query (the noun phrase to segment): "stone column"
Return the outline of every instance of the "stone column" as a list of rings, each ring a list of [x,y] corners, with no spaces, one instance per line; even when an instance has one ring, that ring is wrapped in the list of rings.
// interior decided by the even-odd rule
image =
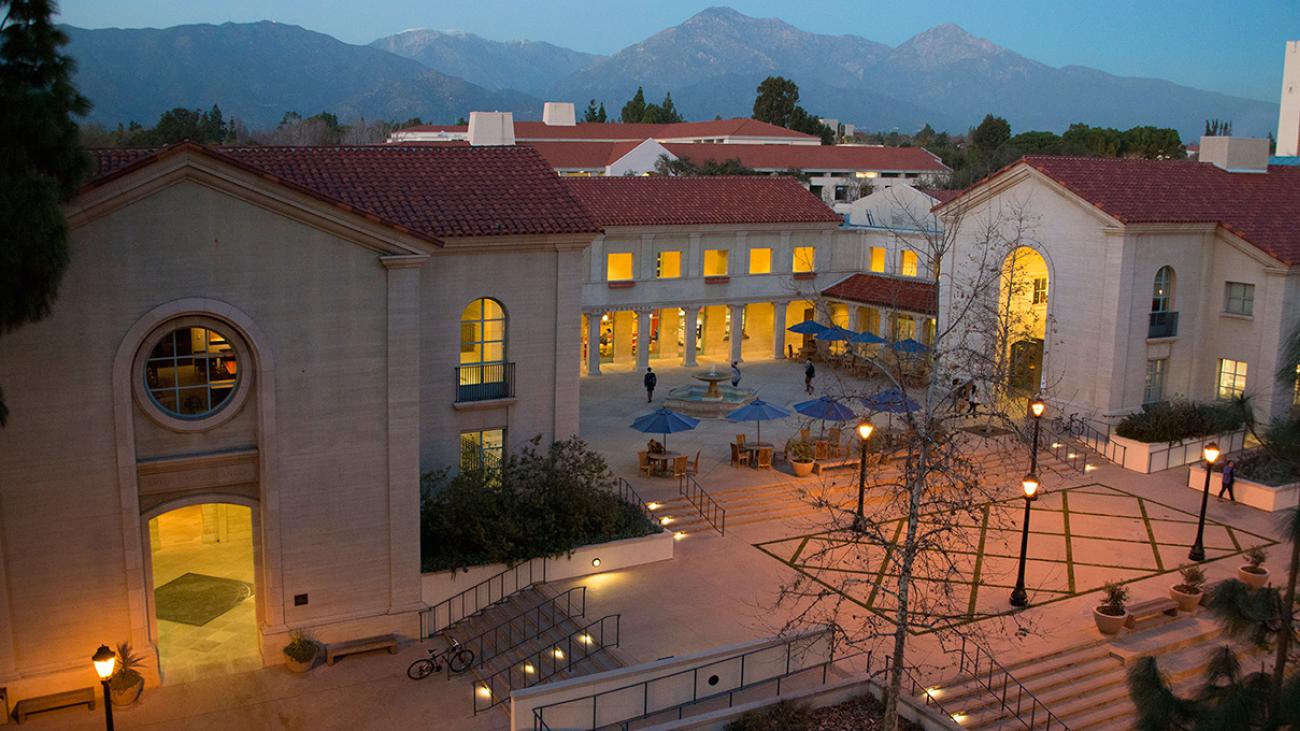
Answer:
[[[387,382],[388,504],[389,536],[390,614],[421,609],[420,535],[419,518],[420,480],[420,268],[427,256],[386,256],[381,259],[387,274]]]
[[[731,321],[730,361],[734,362],[738,362],[742,361],[743,334],[742,324],[745,310],[745,305],[741,304],[729,304]]]
[[[926,340],[926,324],[929,318],[925,315],[914,315],[914,339],[925,344]]]
[[[688,367],[695,367],[697,363],[697,324],[699,312],[699,305],[693,305],[682,308],[685,313],[684,332],[685,336],[683,366]]]
[[[637,343],[636,366],[638,371],[643,371],[649,366],[650,351],[651,309],[646,309],[636,309],[637,319]]]
[[[601,375],[600,364],[600,339],[601,319],[604,313],[599,311],[587,312],[588,345],[586,375],[591,376]]]
[[[785,359],[786,317],[788,307],[788,303],[784,302],[773,302],[773,359]]]

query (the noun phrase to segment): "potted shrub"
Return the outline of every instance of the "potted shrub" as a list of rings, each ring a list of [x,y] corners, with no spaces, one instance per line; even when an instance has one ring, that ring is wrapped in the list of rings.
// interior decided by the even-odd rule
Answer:
[[[1094,609],[1093,615],[1098,629],[1101,633],[1109,635],[1117,633],[1124,625],[1128,617],[1126,606],[1128,595],[1128,588],[1117,583],[1111,582],[1104,585],[1104,597],[1101,603]]]
[[[787,460],[791,465],[794,475],[798,477],[804,477],[811,474],[814,462],[814,449],[812,444],[799,440],[793,440],[786,444],[786,454]]]
[[[1178,605],[1179,612],[1193,613],[1203,597],[1203,587],[1206,581],[1206,577],[1203,569],[1196,565],[1189,565],[1180,568],[1181,582],[1170,588],[1170,596]]]
[[[116,668],[109,682],[110,696],[112,704],[116,706],[126,706],[138,701],[144,686],[144,677],[135,669],[143,665],[143,657],[132,653],[132,649],[129,643],[119,643],[117,650],[117,663]]]
[[[1263,588],[1268,582],[1269,570],[1262,565],[1267,557],[1267,552],[1261,547],[1256,546],[1248,550],[1245,554],[1247,563],[1238,568],[1238,579],[1253,589]]]
[[[305,633],[300,631],[293,631],[290,635],[290,640],[283,651],[287,658],[286,663],[292,672],[302,673],[312,669],[317,653],[317,646],[314,640]]]

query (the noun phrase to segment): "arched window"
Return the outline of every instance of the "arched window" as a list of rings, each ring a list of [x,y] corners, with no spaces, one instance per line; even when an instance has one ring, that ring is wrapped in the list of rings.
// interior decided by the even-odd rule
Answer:
[[[1152,312],[1173,312],[1173,300],[1175,281],[1175,274],[1173,268],[1167,265],[1161,267],[1156,273],[1153,284]]]
[[[462,313],[460,324],[460,357],[458,401],[469,401],[508,397],[513,395],[513,380],[510,365],[507,361],[507,318],[504,308],[496,299],[480,298],[470,303]]]

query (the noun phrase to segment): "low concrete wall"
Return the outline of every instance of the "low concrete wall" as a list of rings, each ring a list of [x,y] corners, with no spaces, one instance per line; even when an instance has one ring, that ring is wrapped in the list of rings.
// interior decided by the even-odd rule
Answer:
[[[1195,463],[1202,459],[1201,453],[1204,446],[1210,442],[1216,442],[1223,454],[1234,452],[1243,448],[1245,439],[1245,430],[1240,430],[1235,432],[1164,443],[1146,443],[1112,434],[1109,438],[1111,442],[1124,447],[1124,453],[1122,466],[1127,469],[1146,474]]]
[[[570,554],[545,559],[545,581],[556,581],[631,567],[673,558],[675,541],[670,530],[651,535],[579,547]],[[455,570],[422,574],[421,598],[425,604],[434,605],[460,593],[509,568],[506,564],[489,564],[471,567],[467,571]],[[601,563],[598,567],[591,564],[598,557]],[[535,578],[542,580],[539,572]]]
[[[584,731],[681,705],[697,699],[733,690],[798,670],[824,664],[832,658],[832,632],[812,632],[795,638],[756,640],[676,658],[671,658],[514,691],[511,695],[511,730],[530,731],[534,728],[534,710],[545,707],[545,721],[552,731]],[[787,644],[793,641],[797,644],[787,663]]]
[[[1295,507],[1300,499],[1300,483],[1294,483],[1278,486],[1272,486],[1252,481],[1239,476],[1234,480],[1233,491],[1236,501],[1265,511],[1274,512],[1288,508]],[[1187,486],[1199,492],[1204,489],[1205,471],[1203,466],[1193,465],[1189,467]],[[1221,487],[1222,473],[1212,471],[1210,479],[1210,495],[1217,495]]]

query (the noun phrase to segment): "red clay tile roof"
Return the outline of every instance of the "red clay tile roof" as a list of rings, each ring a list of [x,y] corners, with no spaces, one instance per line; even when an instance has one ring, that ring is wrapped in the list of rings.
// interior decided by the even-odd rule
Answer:
[[[92,150],[96,168],[90,186],[183,148],[200,150],[211,156],[266,175],[328,201],[345,204],[358,211],[379,218],[383,223],[436,239],[448,237],[588,233],[600,231],[590,215],[536,150],[528,147],[477,147],[442,145],[379,145],[342,147],[208,147],[185,143],[158,150]]]
[[[1123,223],[1215,223],[1288,265],[1300,264],[1300,168],[1271,165],[1266,173],[1230,173],[1211,164],[1192,161],[1027,156],[971,187],[977,188],[1023,163],[1036,169],[1095,207]]]
[[[934,283],[922,280],[875,274],[857,273],[824,290],[821,294],[830,298],[880,306],[917,313],[934,315],[937,311],[937,292]]]
[[[788,169],[840,171],[908,171],[944,173],[950,171],[936,156],[922,148],[835,145],[723,144],[695,143],[669,143],[664,146],[679,158],[685,157],[696,163],[737,159],[746,167],[764,170],[784,170]]]
[[[604,169],[644,142],[642,141],[595,142],[575,142],[536,141],[519,143],[535,148],[556,169]]]
[[[623,177],[568,177],[563,180],[591,212],[597,222],[604,226],[665,226],[698,224],[735,225],[770,223],[841,223],[843,219],[792,178],[776,176],[728,176],[706,177],[627,176]]]
[[[713,137],[740,136],[786,138],[808,141],[819,140],[815,136],[747,118],[663,124],[625,123],[581,123],[571,126],[548,125],[540,121],[514,121],[516,141],[558,140],[639,141],[649,138],[658,139],[671,139],[689,137]],[[467,125],[419,125],[399,130],[411,132],[439,132],[466,133]]]

